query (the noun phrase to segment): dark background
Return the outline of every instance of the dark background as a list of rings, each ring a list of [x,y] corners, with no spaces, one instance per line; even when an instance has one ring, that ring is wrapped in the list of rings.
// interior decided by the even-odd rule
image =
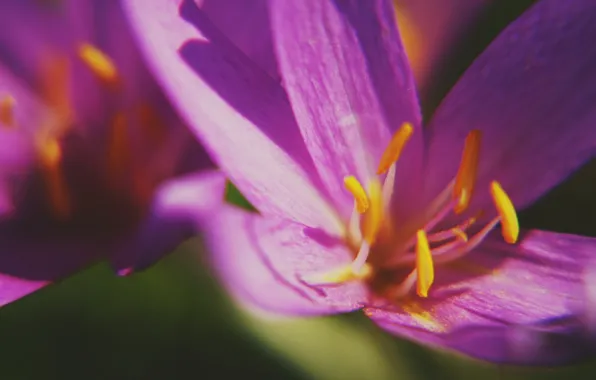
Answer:
[[[393,338],[376,329],[368,320],[358,314],[281,323],[267,323],[248,318],[236,309],[208,273],[195,262],[201,247],[199,239],[188,243],[168,258],[145,272],[126,278],[117,278],[106,265],[99,265],[0,310],[0,380],[39,379],[219,379],[248,377],[258,379],[507,379],[537,379],[592,378],[596,368],[596,361],[573,367],[554,369],[529,369],[494,366],[423,348],[415,344]],[[522,226],[596,236],[596,163],[592,162],[521,214]],[[533,2],[524,0],[495,2],[453,48],[433,76],[433,85],[425,89],[422,98],[425,115],[429,116],[456,79],[499,31]]]

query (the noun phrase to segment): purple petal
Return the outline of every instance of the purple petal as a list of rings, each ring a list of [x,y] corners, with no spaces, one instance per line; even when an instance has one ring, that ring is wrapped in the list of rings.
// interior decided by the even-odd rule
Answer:
[[[250,1],[236,0],[204,0],[197,5],[208,17],[213,24],[236,46],[255,63],[277,81],[281,83],[271,37],[268,4],[268,0],[254,0]]]
[[[594,305],[588,305],[589,295],[585,280],[585,270],[595,259],[596,239],[534,230],[523,234],[519,245],[513,246],[501,242],[496,234],[469,256],[449,266],[436,267],[436,282],[431,289],[428,299],[399,308],[371,308],[366,312],[374,321],[391,332],[434,346],[460,351],[468,355],[493,362],[535,365],[551,365],[564,363],[594,353],[593,338],[589,333],[585,317]]]
[[[318,315],[336,313],[359,309],[367,296],[364,284],[355,282],[329,287],[317,288],[305,281],[309,275],[321,273],[350,263],[352,258],[351,254],[342,241],[330,237],[322,231],[286,220],[264,217],[255,213],[250,213],[233,206],[224,205],[203,221],[207,247],[211,253],[210,262],[223,280],[224,284],[238,301],[256,311],[284,315]]]
[[[436,194],[456,173],[465,134],[472,129],[480,129],[483,133],[477,192],[475,203],[478,208],[489,207],[488,182],[494,179],[500,181],[518,208],[526,206],[596,154],[596,110],[592,101],[596,96],[596,46],[591,39],[596,32],[596,6],[592,1],[578,0],[564,1],[544,0],[534,6],[506,29],[473,64],[440,106],[429,127],[430,135],[426,176],[429,194]]]
[[[196,133],[206,145],[212,156],[253,204],[262,212],[286,216],[312,226],[324,226],[338,233],[340,227],[337,219],[311,183],[316,180],[316,175],[297,129],[283,89],[269,76],[227,39],[192,1],[161,0],[153,2],[150,8],[141,0],[127,0],[125,4],[142,48],[147,55],[166,90]]]
[[[65,33],[62,23],[63,15],[59,7],[34,0],[3,0],[2,5],[2,12],[0,12],[0,60],[14,70],[18,70],[17,74],[31,84],[38,79],[39,65],[43,58],[47,58],[48,54],[58,47],[64,47],[71,35]]]
[[[342,195],[349,211],[352,202],[343,188],[343,177],[352,173],[365,182],[375,175],[376,168],[393,132],[404,122],[410,122],[417,128],[420,123],[420,115],[414,82],[396,26],[391,2],[382,0],[360,1],[305,0],[271,2],[272,29],[281,72],[292,106],[308,148],[331,194]],[[412,173],[413,158],[422,152],[422,132],[418,127],[404,155],[402,168]]]
[[[129,273],[133,270],[145,269],[166,254],[174,250],[180,243],[196,234],[197,224],[204,216],[209,214],[215,208],[220,207],[224,199],[225,179],[224,175],[215,171],[206,171],[173,179],[164,183],[157,189],[155,197],[146,217],[115,253],[112,258],[112,264],[119,273]]]

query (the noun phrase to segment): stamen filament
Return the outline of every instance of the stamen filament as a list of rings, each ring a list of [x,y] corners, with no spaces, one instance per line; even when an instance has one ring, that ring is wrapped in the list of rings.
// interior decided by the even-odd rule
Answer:
[[[16,102],[14,98],[10,95],[4,95],[0,100],[0,122],[3,126],[8,127],[15,127],[14,107]]]
[[[412,124],[405,122],[401,126],[394,134],[389,144],[381,157],[377,172],[378,175],[385,173],[399,158],[404,148],[414,131]]]
[[[442,264],[450,262],[460,258],[464,256],[479,245],[493,229],[499,221],[499,218],[495,218],[490,222],[480,231],[475,235],[465,244],[460,243],[459,241],[441,246],[434,250],[434,262],[437,264]]]
[[[433,259],[427,238],[424,230],[418,230],[417,233],[416,258],[417,284],[417,295],[424,298],[428,297],[428,292],[434,280],[434,272]]]
[[[458,259],[462,257],[481,243],[485,238],[499,222],[501,220],[497,217],[490,222],[466,242],[459,240],[437,247],[432,250],[433,260],[434,264],[443,264]],[[412,265],[416,260],[416,254],[409,252],[386,264],[387,267],[398,267]]]
[[[56,217],[63,219],[70,215],[71,209],[68,192],[62,168],[60,164],[62,157],[62,152],[58,142],[52,139],[43,143],[40,148],[39,153],[40,161],[43,169],[43,173],[48,193],[50,206]]]
[[[475,223],[477,217],[471,217],[466,220],[462,223],[453,228],[432,233],[428,237],[429,242],[435,243],[450,239],[454,237],[460,237],[461,240],[467,240],[466,232],[469,227]],[[462,234],[466,236],[466,239],[463,239]]]
[[[403,281],[397,286],[391,289],[389,293],[389,298],[398,299],[402,298],[408,295],[413,286],[417,283],[418,279],[418,273],[417,269],[413,269]]]
[[[481,132],[477,130],[471,130],[467,136],[465,141],[464,148],[453,191],[453,196],[456,200],[456,204],[454,208],[454,213],[459,214],[466,210],[471,200],[471,197],[473,192],[477,174],[477,170],[479,159]]]
[[[99,80],[111,86],[118,86],[120,81],[116,67],[112,60],[103,52],[96,47],[88,43],[84,43],[79,46],[78,53],[79,57]]]
[[[363,187],[359,181],[353,176],[346,176],[344,179],[344,185],[347,190],[351,193],[354,198],[355,205],[359,213],[365,213],[370,205],[368,197]]]
[[[358,211],[356,203],[355,203],[351,214],[349,222],[348,231],[351,241],[356,245],[360,245],[362,240],[362,233],[360,227],[360,214]]]
[[[54,135],[59,136],[66,132],[71,127],[70,123],[74,113],[72,107],[70,93],[70,75],[71,73],[68,59],[62,55],[53,56],[49,59],[42,62],[43,63],[40,80],[43,97],[46,102],[51,108],[57,120],[52,120],[47,127]]]
[[[107,168],[110,181],[113,187],[122,186],[130,164],[129,141],[126,116],[122,113],[118,113],[114,117],[110,126],[110,132],[107,155]]]
[[[382,190],[382,194],[384,202],[384,208],[385,212],[389,212],[390,203],[392,198],[395,181],[396,170],[396,166],[394,162],[390,167],[383,183]]]
[[[361,245],[358,253],[355,259],[352,263],[352,269],[355,274],[357,274],[361,272],[365,264],[370,252],[370,245],[366,242],[368,241],[364,240]]]
[[[511,200],[501,186],[497,181],[492,181],[490,187],[490,192],[501,221],[502,231],[502,235],[505,241],[510,244],[514,244],[517,240],[519,235],[519,226],[516,211]]]

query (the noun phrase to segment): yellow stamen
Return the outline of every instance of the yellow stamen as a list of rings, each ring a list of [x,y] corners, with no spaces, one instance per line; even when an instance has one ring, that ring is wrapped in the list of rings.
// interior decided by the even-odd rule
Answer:
[[[457,199],[457,202],[454,208],[454,212],[457,214],[461,213],[466,210],[470,202],[476,179],[479,157],[481,133],[477,130],[472,130],[467,136],[465,141],[464,148],[453,191],[453,197]]]
[[[451,230],[455,236],[461,240],[461,241],[466,242],[468,241],[468,237],[466,233],[460,228],[458,227],[456,227]]]
[[[366,212],[370,205],[369,200],[365,191],[363,187],[359,181],[353,176],[346,176],[344,179],[344,185],[347,190],[353,195],[356,207],[359,213],[363,213]]]
[[[57,140],[53,139],[49,139],[40,145],[39,156],[48,193],[50,205],[56,217],[63,219],[70,216],[71,208],[67,186],[61,164],[62,156],[62,150]]]
[[[3,126],[8,127],[15,127],[14,107],[16,102],[14,98],[10,95],[4,95],[0,100],[0,122]]]
[[[126,116],[122,113],[117,113],[114,117],[110,126],[110,132],[107,155],[108,174],[112,185],[117,186],[123,185],[130,161],[129,144],[129,139],[127,127],[127,121]]]
[[[337,284],[347,282],[347,281],[362,280],[369,278],[372,274],[372,267],[367,263],[362,266],[359,271],[355,272],[351,265],[346,265],[322,274],[317,274],[308,277],[307,281],[321,284]]]
[[[369,188],[370,206],[364,216],[364,219],[362,227],[363,233],[363,238],[371,245],[374,243],[382,225],[384,215],[384,207],[382,195],[382,187],[379,181],[375,180],[369,184]]]
[[[108,85],[117,87],[120,81],[117,69],[112,60],[103,52],[96,47],[88,43],[83,43],[79,46],[78,53],[79,57],[99,80]]]
[[[424,230],[418,230],[417,233],[416,256],[417,284],[417,295],[424,298],[428,297],[428,292],[434,280],[434,271],[432,255],[426,234]]]
[[[519,226],[516,211],[511,200],[501,186],[497,181],[492,181],[490,187],[490,192],[497,210],[499,214],[502,228],[502,236],[507,243],[513,244],[517,241],[519,234]]]
[[[391,166],[398,160],[406,144],[412,135],[414,130],[411,124],[406,122],[395,132],[388,146],[382,156],[377,170],[377,174],[382,174],[388,171]]]

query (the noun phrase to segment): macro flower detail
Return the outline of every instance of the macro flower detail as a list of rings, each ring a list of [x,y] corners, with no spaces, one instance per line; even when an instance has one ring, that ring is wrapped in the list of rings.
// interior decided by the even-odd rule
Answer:
[[[133,44],[118,2],[67,1],[61,2],[9,1],[4,3],[0,21],[4,32],[0,38],[0,246],[0,307],[101,259],[108,259],[116,269],[125,273],[152,263],[193,233],[193,219],[172,200],[171,191],[179,193],[183,183],[192,182],[195,171],[209,164],[200,147],[191,137],[148,72]]]
[[[586,320],[591,315],[585,273],[594,258],[594,238],[520,228],[516,214],[596,155],[596,114],[590,100],[596,95],[596,53],[587,37],[596,32],[596,8],[590,1],[541,0],[506,28],[473,63],[424,126],[422,121],[415,86],[397,28],[390,0],[358,1],[309,0],[268,2],[269,12],[254,18],[256,36],[270,25],[275,63],[260,61],[246,45],[251,33],[238,40],[235,27],[211,16],[219,3],[208,1],[154,0],[149,8],[142,0],[125,0],[126,8],[141,48],[151,62],[158,79],[213,158],[258,212],[250,212],[221,202],[202,221],[212,266],[237,301],[260,313],[287,316],[313,316],[360,310],[388,332],[437,348],[445,348],[493,362],[537,365],[565,363],[594,353],[593,341]],[[240,14],[242,1],[225,3]]]

